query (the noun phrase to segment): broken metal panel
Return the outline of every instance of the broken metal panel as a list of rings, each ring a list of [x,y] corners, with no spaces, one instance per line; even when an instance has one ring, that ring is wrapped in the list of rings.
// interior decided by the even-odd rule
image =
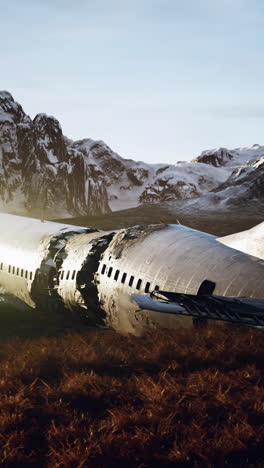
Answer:
[[[73,310],[79,307],[86,310],[86,315],[94,318],[94,323],[96,323],[100,315],[106,315],[100,311],[98,297],[98,292],[94,277],[98,269],[101,254],[104,252],[115,233],[112,230],[108,232],[98,232],[90,234],[82,234],[71,237],[67,242],[65,248],[65,257],[60,269],[61,273],[64,272],[64,275],[60,274],[58,292],[65,306],[70,309]]]

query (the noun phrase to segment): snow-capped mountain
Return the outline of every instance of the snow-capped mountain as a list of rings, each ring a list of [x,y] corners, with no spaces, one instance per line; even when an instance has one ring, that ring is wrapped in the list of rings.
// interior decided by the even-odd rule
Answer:
[[[94,168],[87,164],[82,153],[68,144],[64,137],[59,123],[54,117],[50,117],[44,114],[39,114],[32,120],[24,112],[21,106],[16,103],[9,92],[0,92],[0,210],[23,214],[39,215],[41,210],[45,211],[45,215],[50,213],[54,216],[68,215],[69,213],[104,212],[110,211],[104,178],[101,174],[94,175]]]
[[[0,94],[0,210],[14,213],[48,217],[55,218],[94,214],[104,214],[112,211],[134,207],[146,203],[155,203],[196,198],[205,196],[210,192],[217,198],[216,192],[222,193],[229,188],[249,184],[255,178],[254,174],[263,172],[263,168],[256,161],[264,152],[264,148],[257,145],[249,149],[228,150],[224,149],[203,152],[197,159],[190,163],[179,162],[174,165],[164,164],[148,164],[123,158],[109,148],[104,142],[87,139],[72,141],[64,136],[58,120],[45,114],[38,114],[33,120],[25,113],[20,104],[16,103],[10,93],[3,90]],[[246,161],[250,161],[247,166],[240,167]]]
[[[209,209],[213,209],[216,207],[223,207],[248,205],[249,203],[264,202],[264,147],[256,144],[248,148],[238,148],[234,150],[229,150],[225,148],[221,148],[217,150],[210,150],[202,152],[194,161],[204,163],[217,167],[225,167],[229,172],[229,176],[224,183],[220,184],[209,192],[203,195],[195,205],[201,207]]]
[[[222,148],[210,150],[203,151],[197,158],[193,159],[193,162],[205,163],[211,165],[215,167],[223,167],[233,168],[238,167],[252,163],[263,156],[264,156],[264,147],[257,144],[255,144],[251,147],[241,148],[237,148],[233,150],[230,150],[226,148]]]

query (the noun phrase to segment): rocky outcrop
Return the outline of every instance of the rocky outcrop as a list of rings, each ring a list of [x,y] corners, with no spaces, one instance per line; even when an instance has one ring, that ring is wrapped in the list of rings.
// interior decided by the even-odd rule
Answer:
[[[254,200],[264,202],[264,156],[251,163],[249,163],[233,171],[232,173],[225,183],[221,184],[211,192],[216,193],[220,198],[223,201],[230,205],[234,205],[244,203]]]
[[[218,202],[237,203],[244,197],[263,198],[263,168],[264,148],[256,144],[250,148],[240,148],[233,150],[221,149],[205,151],[191,163],[179,162],[174,165],[164,164],[150,164],[121,157],[102,141],[95,141],[88,138],[74,142],[64,136],[60,124],[56,118],[40,113],[32,120],[7,91],[1,91],[0,96],[0,211],[33,216],[44,216],[48,218],[55,218],[85,215],[105,214],[113,211],[135,207],[141,204],[167,202],[182,200],[211,200],[215,206]]]
[[[232,150],[226,148],[222,148],[203,151],[198,157],[193,160],[193,162],[203,163],[211,165],[215,167],[239,167],[246,164],[251,163],[264,156],[264,147],[257,144],[255,144],[251,147],[247,148],[239,148]]]
[[[201,155],[194,159],[193,158],[193,162],[198,162],[202,163],[209,164],[215,167],[225,166],[228,162],[232,161],[234,157],[231,151],[230,151],[225,148],[220,148],[216,150],[208,150],[201,153]]]
[[[56,119],[45,114],[39,114],[32,120],[26,115],[21,107],[8,92],[0,92],[0,206],[2,210],[38,216],[44,215],[48,217],[66,215],[106,213],[110,211],[105,181],[102,175],[84,156],[83,152],[79,151],[64,137],[59,123]]]
[[[38,114],[33,120],[25,114],[20,104],[16,103],[10,93],[3,91],[0,95],[0,210],[33,216],[60,217],[82,215],[104,214],[112,210],[129,208],[143,203],[158,202],[196,197],[218,185],[227,178],[227,173],[204,165],[188,164],[164,165],[160,164],[152,165],[123,158],[114,152],[103,142],[90,139],[71,141],[64,136],[58,120],[45,114]]]

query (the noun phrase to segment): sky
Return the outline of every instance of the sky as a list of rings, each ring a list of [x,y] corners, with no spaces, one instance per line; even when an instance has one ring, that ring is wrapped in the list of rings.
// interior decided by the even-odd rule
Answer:
[[[41,111],[54,116],[60,121],[65,135],[75,140],[85,138],[103,140],[121,156],[154,163],[163,162],[174,163],[179,160],[190,160],[206,149],[221,147],[232,148],[264,143],[264,0],[74,0],[0,0],[0,89],[8,90],[32,118]]]

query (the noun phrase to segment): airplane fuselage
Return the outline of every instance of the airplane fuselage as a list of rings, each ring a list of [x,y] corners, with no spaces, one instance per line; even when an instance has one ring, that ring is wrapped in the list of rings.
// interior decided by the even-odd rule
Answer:
[[[120,331],[135,332],[147,326],[158,324],[165,327],[187,326],[192,323],[190,319],[168,316],[149,311],[137,312],[138,307],[131,299],[131,293],[147,294],[156,289],[195,295],[205,280],[214,285],[214,294],[218,296],[264,299],[264,262],[260,259],[253,257],[224,245],[214,236],[179,225],[164,225],[136,226],[127,229],[108,231],[102,231],[50,222],[43,223],[38,220],[10,215],[0,214],[0,286],[5,293],[15,296],[31,307],[48,309],[52,310],[56,307],[63,307],[86,315],[92,323],[110,326]]]

